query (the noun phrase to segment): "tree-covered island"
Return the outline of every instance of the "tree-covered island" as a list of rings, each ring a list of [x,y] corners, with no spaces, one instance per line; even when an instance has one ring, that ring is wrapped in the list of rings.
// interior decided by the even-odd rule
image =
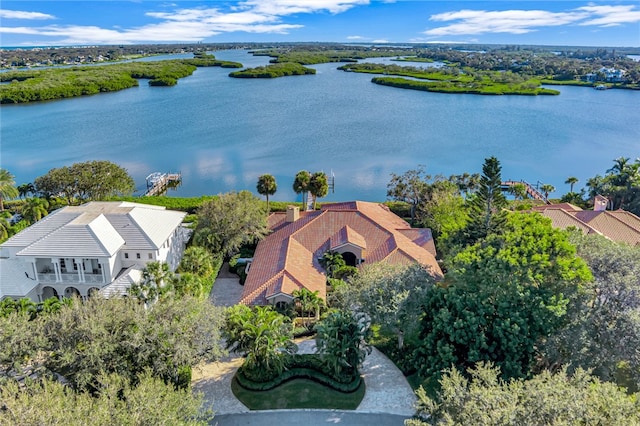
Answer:
[[[287,76],[315,74],[317,70],[308,68],[298,63],[292,62],[286,62],[284,63],[278,63],[232,72],[228,75],[231,77],[238,78],[274,78]]]
[[[226,68],[241,68],[242,64],[232,62],[216,60],[215,56],[201,53],[197,53],[192,59],[187,59],[147,62],[131,62],[100,66],[88,66],[65,68],[56,68],[9,72],[0,74],[0,81],[11,83],[0,85],[0,103],[20,103],[58,99],[116,91],[134,87],[139,85],[138,79],[149,79],[149,84],[153,86],[172,86],[177,84],[178,79],[189,76],[199,67],[218,66]]]
[[[424,69],[410,66],[406,67],[395,65],[387,65],[371,63],[361,63],[357,64],[349,64],[339,67],[340,70],[354,72],[404,76],[412,79],[394,77],[373,77],[372,82],[381,85],[432,92],[449,93],[461,93],[491,95],[559,95],[558,91],[540,87],[540,80],[516,74],[510,71],[503,72],[497,71],[479,71],[467,68],[463,70],[448,67],[438,68],[432,67]]]
[[[178,79],[190,75],[198,66],[218,66],[228,68],[243,68],[241,63],[220,61],[204,52],[224,49],[247,49],[255,56],[270,56],[270,65],[234,72],[229,76],[243,78],[271,78],[284,76],[315,74],[314,70],[303,65],[339,62],[348,64],[344,68],[352,71],[397,75],[401,78],[377,77],[372,82],[384,85],[436,92],[486,94],[548,95],[560,93],[540,85],[574,85],[601,88],[616,88],[640,90],[640,63],[628,57],[639,53],[637,48],[603,48],[548,46],[462,45],[428,45],[396,46],[343,45],[335,43],[227,44],[164,46],[115,47],[111,46],[77,48],[77,56],[72,48],[56,49],[0,50],[0,67],[33,66],[78,63],[99,63],[106,60],[119,60],[152,54],[194,52],[194,58],[143,63],[137,62],[100,67],[77,67],[62,69],[47,69],[6,72],[0,75],[0,82],[11,82],[0,86],[0,103],[17,103],[57,99],[120,90],[138,85],[138,78],[148,78],[151,85],[175,85]],[[431,69],[355,63],[362,59],[384,57],[406,62],[444,62],[444,67]]]

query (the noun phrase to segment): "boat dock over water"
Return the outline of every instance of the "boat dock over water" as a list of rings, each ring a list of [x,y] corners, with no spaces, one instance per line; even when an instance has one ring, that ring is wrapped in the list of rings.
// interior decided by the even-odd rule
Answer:
[[[533,199],[543,201],[547,204],[552,204],[543,193],[539,190],[537,186],[534,186],[524,180],[518,181],[509,180],[501,182],[501,186],[503,191],[508,191],[512,187],[517,184],[521,184],[525,186],[526,191],[527,195]]]
[[[178,185],[182,181],[182,177],[180,172],[174,173],[169,173],[155,172],[150,174],[146,177],[146,181],[147,189],[143,196],[156,196],[165,193],[168,188],[174,186]]]

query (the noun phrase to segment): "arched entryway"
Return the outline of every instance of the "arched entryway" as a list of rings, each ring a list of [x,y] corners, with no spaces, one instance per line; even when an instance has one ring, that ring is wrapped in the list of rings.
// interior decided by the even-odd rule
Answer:
[[[74,287],[68,287],[65,289],[65,293],[64,293],[66,298],[71,298],[75,296],[80,297],[80,293],[79,290]]]
[[[95,287],[93,287],[89,289],[87,293],[89,298],[94,297],[97,295],[98,295],[99,289]]]
[[[44,300],[48,299],[52,297],[59,298],[58,291],[54,288],[49,286],[45,286],[43,289],[42,294],[42,300]]]
[[[342,253],[342,256],[347,266],[357,266],[357,258],[355,254],[347,251]]]

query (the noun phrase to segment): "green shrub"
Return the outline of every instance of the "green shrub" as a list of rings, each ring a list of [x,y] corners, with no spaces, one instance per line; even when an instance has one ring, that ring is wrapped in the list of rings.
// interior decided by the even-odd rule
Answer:
[[[292,379],[303,378],[311,380],[329,387],[335,390],[348,393],[357,390],[360,385],[362,380],[360,376],[338,377],[334,377],[327,375],[323,357],[317,354],[309,355],[297,355],[286,355],[285,364],[286,368],[283,373],[274,377],[270,377],[263,371],[249,371],[243,368],[239,369],[235,377],[238,383],[246,389],[257,391],[264,391],[272,389]]]
[[[175,381],[175,385],[176,389],[189,389],[191,383],[192,375],[192,370],[191,366],[187,365],[182,365],[184,366],[179,367],[177,373],[177,377]]]
[[[190,214],[195,214],[200,206],[216,198],[216,196],[184,197],[153,196],[145,197],[132,197],[120,197],[109,199],[112,201],[125,201],[166,207],[167,209],[187,212]]]

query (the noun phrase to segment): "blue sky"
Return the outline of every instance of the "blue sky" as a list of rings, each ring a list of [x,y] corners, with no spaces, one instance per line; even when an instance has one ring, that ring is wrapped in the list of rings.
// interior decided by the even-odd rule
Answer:
[[[275,42],[300,41],[379,43],[414,43],[437,42],[639,47],[640,43],[640,1],[632,1],[511,1],[349,0],[254,0],[232,1],[65,1],[3,1],[0,6],[0,47],[23,46],[218,42]]]

